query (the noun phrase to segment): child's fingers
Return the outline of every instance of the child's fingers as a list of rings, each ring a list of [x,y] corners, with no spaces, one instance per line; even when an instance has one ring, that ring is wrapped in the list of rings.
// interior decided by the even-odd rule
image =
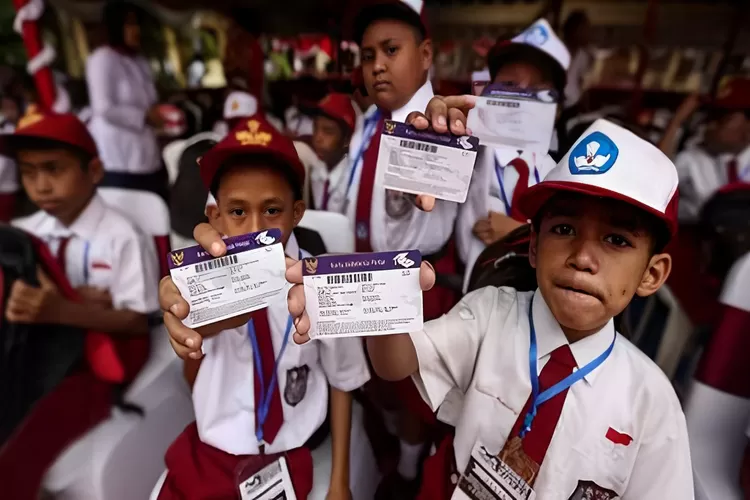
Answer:
[[[414,111],[409,114],[406,119],[406,123],[410,124],[416,129],[420,130],[424,130],[429,129],[430,123],[426,116],[422,112]]]
[[[439,96],[434,96],[429,103],[425,115],[430,120],[433,130],[438,133],[448,133],[448,128],[447,120],[448,114],[448,108],[443,98]]]
[[[287,268],[286,273],[286,279],[289,283],[296,284],[303,284],[302,267],[302,262],[293,259],[287,256],[286,261]]]
[[[202,343],[202,337],[195,331],[185,326],[180,319],[170,312],[166,311],[164,315],[164,323],[167,329],[170,339],[178,344],[187,348],[191,351],[200,350]]]
[[[421,210],[425,212],[431,212],[435,206],[436,200],[433,196],[427,195],[417,195],[415,201],[416,206]]]
[[[288,307],[290,315],[295,319],[303,315],[305,311],[306,305],[303,285],[297,284],[290,288],[288,295]]]
[[[310,336],[306,334],[302,335],[304,334],[295,333],[294,336],[294,342],[299,345],[305,344],[306,343],[310,341]]]
[[[39,282],[41,287],[47,289],[55,289],[57,288],[55,284],[42,269],[40,266],[37,266],[37,278]]]
[[[421,264],[420,271],[420,286],[423,291],[428,291],[434,286],[436,278],[436,274],[432,264],[427,261],[423,260]]]
[[[304,336],[309,334],[311,323],[310,325],[310,320],[309,316],[307,312],[303,312],[301,316],[295,318],[295,329],[297,334]]]
[[[211,254],[212,256],[217,257],[224,255],[226,252],[226,245],[222,239],[221,234],[208,223],[202,223],[194,228],[194,238],[198,244]]]
[[[467,118],[465,114],[460,109],[454,108],[449,108],[448,113],[448,121],[449,119],[451,133],[462,136],[466,134],[466,124]]]
[[[180,294],[170,277],[166,277],[161,280],[159,287],[159,299],[161,310],[165,312],[170,312],[180,319],[185,319],[189,313],[189,305]]]

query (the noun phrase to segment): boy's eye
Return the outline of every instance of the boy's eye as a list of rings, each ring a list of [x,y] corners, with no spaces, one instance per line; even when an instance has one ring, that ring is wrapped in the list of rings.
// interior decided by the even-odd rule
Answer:
[[[390,57],[391,56],[395,55],[398,52],[399,48],[400,47],[394,46],[388,46],[386,50],[386,51]]]
[[[556,234],[568,236],[574,234],[574,230],[573,227],[567,224],[558,224],[552,228],[552,232]]]
[[[372,50],[365,50],[367,51],[363,51],[361,58],[362,58],[362,61],[371,61],[374,59],[374,55]]]
[[[617,234],[613,234],[606,237],[605,240],[607,242],[618,247],[622,247],[633,246],[625,237]]]
[[[240,217],[245,215],[245,211],[243,209],[239,208],[235,208],[230,210],[230,214],[234,216]]]
[[[266,210],[266,212],[269,216],[273,216],[278,214],[281,213],[281,209],[271,207]]]

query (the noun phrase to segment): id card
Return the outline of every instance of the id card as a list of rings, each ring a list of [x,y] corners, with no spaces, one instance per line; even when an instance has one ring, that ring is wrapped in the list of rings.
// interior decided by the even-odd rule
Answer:
[[[257,472],[251,475],[239,484],[239,489],[241,500],[296,500],[295,494],[287,465],[286,458],[280,457]]]
[[[480,443],[475,443],[466,469],[461,478],[450,500],[483,500],[487,499],[512,500],[534,500],[536,495],[532,487],[506,463],[497,456],[492,454]]]
[[[480,141],[476,137],[449,135],[417,130],[408,124],[392,121],[386,121],[382,133],[377,162],[377,183],[388,189],[414,194],[427,194],[439,199],[460,203],[465,203]]]
[[[350,337],[395,334],[421,330],[423,326],[422,294],[419,277],[421,258],[419,250],[396,252],[368,253],[308,258],[303,259],[303,277],[306,306],[311,322],[310,337]]]
[[[467,126],[483,145],[494,146],[503,146],[547,154],[549,148],[557,110],[557,93],[553,90],[523,90],[492,84],[485,88],[481,97],[477,98],[475,106],[469,113]]]
[[[286,265],[280,230],[274,229],[225,239],[227,254],[216,259],[198,245],[170,252],[169,257],[170,275],[181,294],[190,305],[190,314],[183,322],[188,327],[195,328],[267,307],[269,300],[284,292],[287,284],[285,277]]]

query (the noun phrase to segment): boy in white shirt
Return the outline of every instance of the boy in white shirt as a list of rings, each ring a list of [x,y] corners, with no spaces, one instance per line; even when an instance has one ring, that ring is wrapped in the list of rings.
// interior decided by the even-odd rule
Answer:
[[[349,499],[349,448],[352,398],[349,393],[363,385],[370,377],[360,339],[337,339],[301,346],[288,341],[293,328],[286,304],[286,296],[282,294],[266,309],[194,330],[188,329],[181,322],[189,313],[189,307],[169,277],[162,280],[160,297],[171,342],[178,355],[185,360],[202,360],[192,392],[197,420],[183,432],[166,453],[168,475],[159,495],[159,500],[176,499],[235,498],[240,483],[235,473],[240,469],[252,472],[259,470],[268,457],[286,456],[296,497],[301,500],[306,498],[312,486],[312,459],[309,450],[319,444],[313,442],[328,413],[329,384],[331,388],[331,429],[333,445],[332,471],[328,499]],[[212,218],[212,225],[230,237],[271,228],[280,228],[287,255],[296,259],[310,255],[300,248],[292,231],[304,215],[305,207],[300,195],[306,173],[292,142],[260,117],[248,120],[246,129],[237,128],[199,161],[203,181],[217,200],[218,208]],[[260,392],[256,383],[253,338],[258,348],[265,380],[271,380],[276,359],[277,386],[273,387],[266,419],[262,421]],[[227,250],[222,241],[217,243],[221,248],[211,250],[218,256]]]
[[[529,260],[536,271],[539,290],[523,293],[507,288],[485,288],[467,295],[449,314],[427,323],[422,331],[366,339],[372,365],[381,377],[392,380],[412,376],[426,402],[455,425],[454,454],[446,453],[442,477],[430,477],[423,485],[422,498],[431,500],[485,498],[503,491],[506,498],[536,498],[547,500],[584,498],[636,500],[693,499],[693,482],[685,419],[670,382],[652,361],[615,331],[612,318],[621,313],[635,295],[647,296],[656,292],[670,274],[671,258],[662,251],[677,227],[677,173],[672,163],[654,146],[610,122],[597,120],[541,183],[527,191],[519,201],[522,213],[533,221]],[[310,319],[305,310],[304,290],[298,285],[290,290],[289,309],[297,324],[296,342],[306,342]],[[301,283],[301,264],[294,264],[286,274],[290,282]],[[423,290],[435,282],[429,267],[422,267]],[[460,395],[460,403],[441,408],[448,394]],[[590,154],[592,144],[597,143],[597,155]]]

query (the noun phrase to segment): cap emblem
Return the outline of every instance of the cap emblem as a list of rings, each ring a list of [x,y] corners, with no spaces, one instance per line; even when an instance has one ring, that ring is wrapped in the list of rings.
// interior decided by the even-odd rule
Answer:
[[[17,127],[18,130],[25,128],[34,124],[42,120],[43,116],[38,110],[37,106],[32,104],[33,105],[29,105],[25,114],[19,121]]]
[[[601,132],[593,132],[577,144],[570,154],[569,159],[569,168],[572,175],[581,175],[602,174],[606,172],[613,166],[617,159],[619,152],[618,148],[611,139]]]
[[[233,100],[231,106],[231,110],[234,111],[240,110],[239,109],[240,106],[238,101],[237,100]]]
[[[247,130],[238,131],[235,136],[238,142],[243,146],[259,146],[266,147],[272,140],[272,133],[264,132],[260,130],[261,123],[256,120],[249,120],[247,123]]]
[[[550,36],[548,30],[541,24],[535,24],[529,28],[524,32],[523,37],[524,42],[530,45],[537,46],[542,46],[549,40]]]

